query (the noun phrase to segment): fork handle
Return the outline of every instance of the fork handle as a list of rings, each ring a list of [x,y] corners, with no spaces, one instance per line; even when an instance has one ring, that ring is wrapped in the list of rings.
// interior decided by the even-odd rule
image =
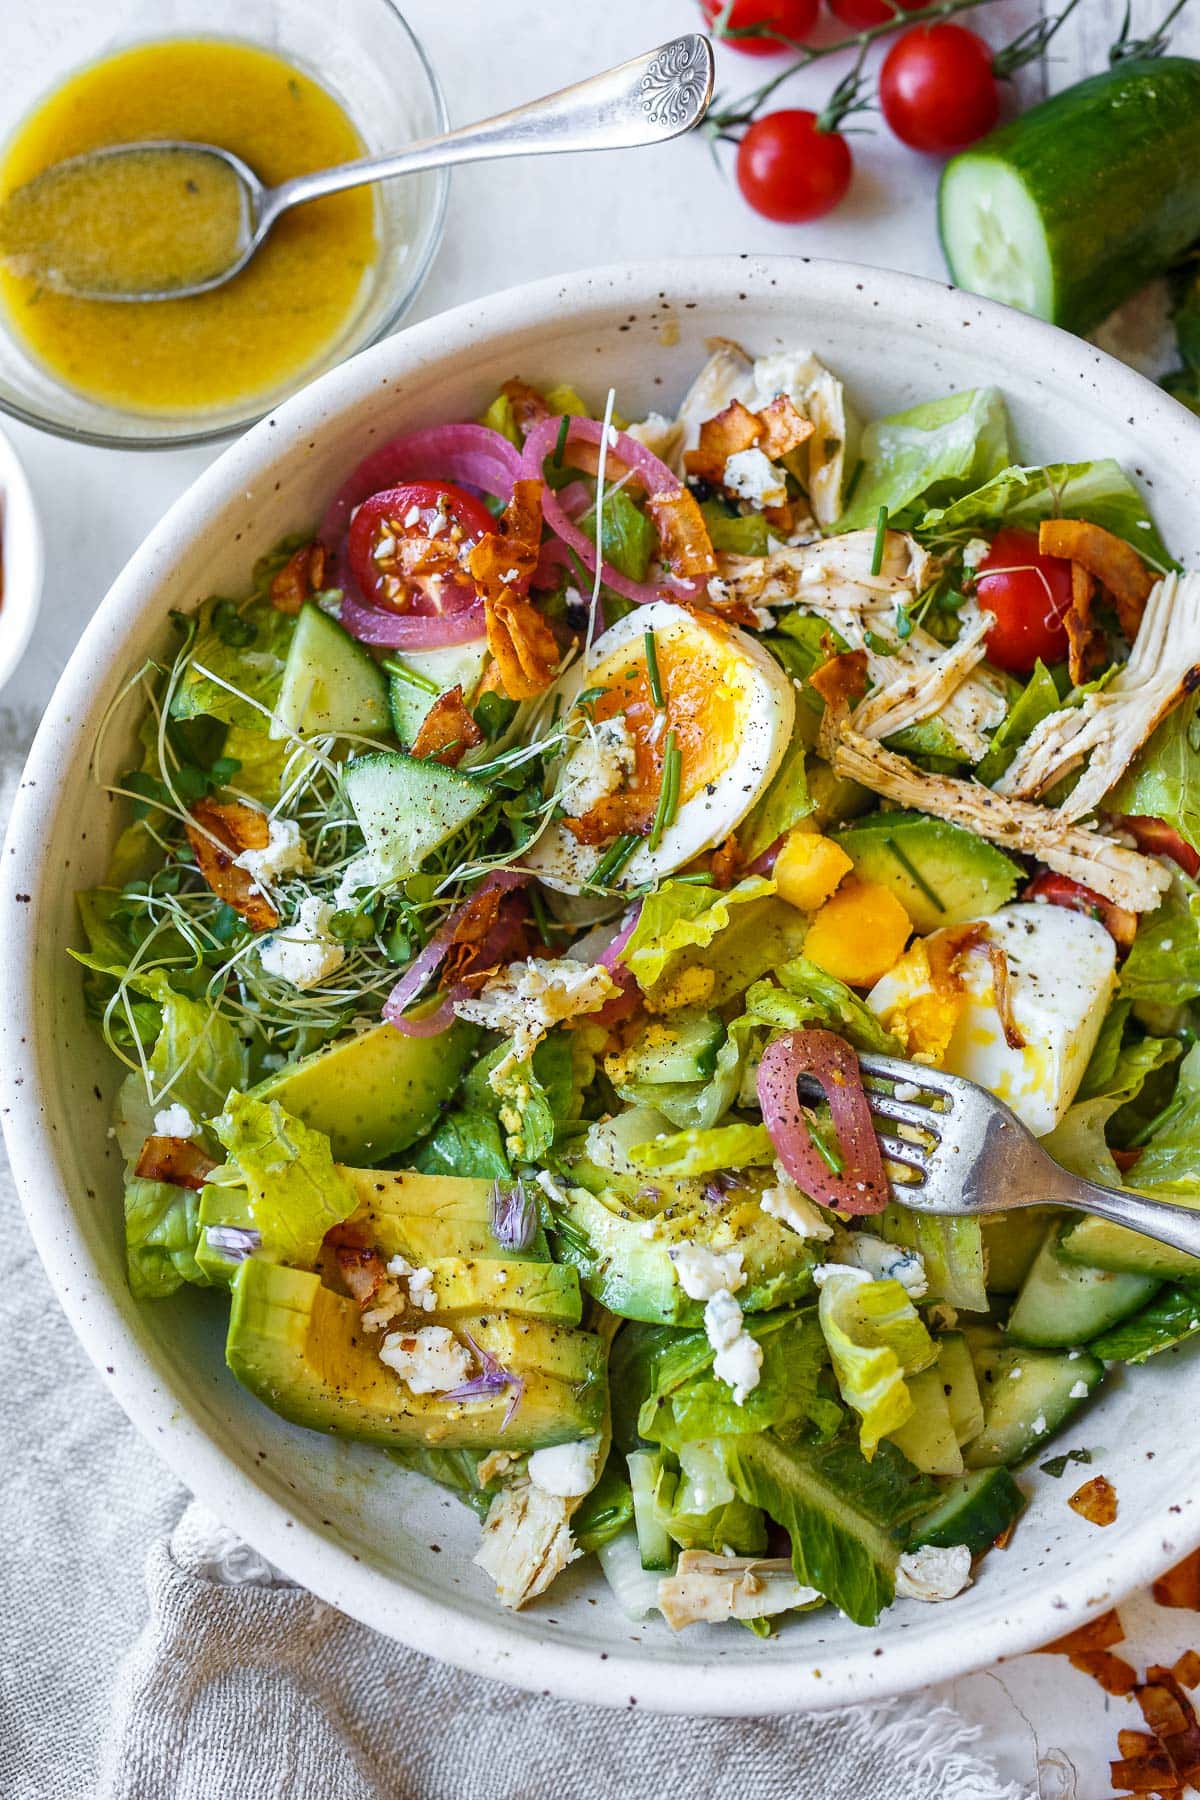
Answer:
[[[1128,1190],[1118,1191],[1069,1175],[1057,1165],[1052,1165],[1060,1178],[1051,1194],[1038,1196],[1041,1200],[1094,1214],[1147,1236],[1200,1259],[1200,1210],[1153,1199]]]

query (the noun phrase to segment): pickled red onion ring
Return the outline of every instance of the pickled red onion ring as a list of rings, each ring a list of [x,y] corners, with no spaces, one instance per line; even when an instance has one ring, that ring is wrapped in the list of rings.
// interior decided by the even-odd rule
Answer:
[[[890,1190],[854,1048],[835,1034],[819,1028],[789,1031],[769,1045],[758,1068],[757,1089],[763,1118],[785,1173],[810,1197],[845,1214],[862,1215],[881,1212],[889,1202]],[[797,1091],[798,1079],[803,1076],[817,1082],[828,1100],[845,1167],[835,1174],[814,1144]]]

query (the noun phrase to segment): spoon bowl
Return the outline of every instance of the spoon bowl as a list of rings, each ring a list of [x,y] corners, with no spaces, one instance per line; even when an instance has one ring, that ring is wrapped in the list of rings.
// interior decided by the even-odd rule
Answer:
[[[280,217],[293,208],[361,185],[455,164],[514,156],[636,147],[664,142],[690,130],[703,119],[711,100],[715,67],[710,40],[701,34],[686,34],[594,77],[476,124],[415,143],[395,154],[357,160],[267,187],[240,157],[215,145],[165,138],[113,145],[52,165],[12,193],[0,209],[0,253],[18,269],[78,298],[140,303],[193,297],[222,286],[244,269]],[[91,219],[114,203],[119,207],[117,256],[113,262],[111,226],[102,240],[93,236]],[[180,208],[191,211],[186,230],[180,230]]]

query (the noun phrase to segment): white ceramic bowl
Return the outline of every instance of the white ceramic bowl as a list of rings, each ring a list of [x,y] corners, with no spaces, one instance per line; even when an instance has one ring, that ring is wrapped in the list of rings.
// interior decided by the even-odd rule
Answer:
[[[4,584],[0,596],[0,691],[13,673],[32,635],[42,594],[44,567],[44,550],[41,526],[28,479],[9,438],[0,432],[0,567]]]
[[[687,1712],[756,1714],[816,1707],[913,1688],[1038,1645],[1157,1573],[1200,1541],[1189,1356],[1165,1354],[1143,1369],[1115,1374],[1100,1401],[1073,1425],[1064,1443],[1105,1447],[1095,1466],[1116,1484],[1119,1521],[1101,1532],[1066,1508],[1073,1481],[1026,1475],[1033,1501],[1008,1550],[988,1556],[975,1587],[952,1605],[900,1604],[872,1631],[859,1631],[831,1610],[796,1621],[767,1643],[732,1625],[671,1635],[661,1623],[630,1625],[589,1567],[572,1568],[545,1601],[516,1617],[499,1611],[482,1574],[471,1566],[478,1526],[457,1501],[371,1452],[290,1428],[240,1390],[222,1367],[223,1301],[196,1289],[165,1303],[135,1305],[124,1282],[117,1154],[105,1136],[115,1072],[83,1010],[79,977],[64,951],[77,938],[70,891],[101,878],[118,811],[99,803],[84,774],[98,719],[129,669],[168,642],[167,613],[215,591],[238,592],[256,555],[287,530],[312,524],[348,467],[398,429],[475,414],[506,376],[571,381],[595,401],[612,381],[627,415],[676,401],[714,334],[732,335],[758,350],[808,344],[847,380],[867,416],[988,380],[1003,388],[1027,459],[1116,456],[1141,479],[1175,553],[1200,567],[1200,425],[1172,400],[1092,347],[1015,313],[923,280],[836,264],[723,258],[575,274],[494,296],[413,328],[330,373],[226,452],[176,505],[118,579],[86,630],[44,719],[13,819],[3,887],[0,1069],[9,1083],[5,1124],[31,1227],[65,1310],[114,1395],[183,1482],[289,1575],[354,1616],[424,1651],[493,1677],[579,1699]],[[130,752],[113,738],[110,770]]]

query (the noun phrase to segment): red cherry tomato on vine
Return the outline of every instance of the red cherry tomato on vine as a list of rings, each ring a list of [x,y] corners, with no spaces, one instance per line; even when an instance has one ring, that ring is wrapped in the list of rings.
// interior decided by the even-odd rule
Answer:
[[[776,54],[788,50],[791,44],[806,39],[814,26],[819,8],[819,0],[734,0],[726,27],[735,32],[754,26],[769,26],[781,33],[788,42],[769,35],[742,37],[737,36],[723,37],[722,41],[747,54],[759,56]],[[724,11],[725,0],[701,0],[701,9],[709,25],[714,24]],[[925,0],[913,0],[913,4],[922,4]]]
[[[851,31],[861,31],[894,18],[894,6],[887,0],[829,0],[830,12]],[[907,11],[918,10],[927,0],[898,0],[901,9]]]
[[[1148,816],[1135,815],[1121,817],[1119,824],[1134,837],[1140,850],[1172,858],[1192,880],[1200,874],[1200,854],[1163,820]]]
[[[987,133],[998,120],[1001,91],[993,70],[993,52],[978,35],[952,22],[912,27],[895,41],[882,66],[879,87],[881,108],[888,125],[900,140],[916,150],[944,154],[957,152]]]
[[[987,655],[995,665],[1014,674],[1029,674],[1039,659],[1048,664],[1062,660],[1068,653],[1067,633],[1063,620],[1071,605],[1072,591],[1070,562],[1040,553],[1036,534],[1007,527],[997,533],[977,570],[977,594],[980,607],[994,615],[995,621],[987,636]]]
[[[794,109],[769,114],[752,123],[739,145],[736,166],[737,182],[748,204],[765,217],[784,223],[802,223],[821,217],[838,205],[848,189],[853,169],[851,153],[845,138],[838,132],[820,129],[816,113]]]
[[[378,492],[363,502],[354,515],[347,538],[347,555],[355,578],[366,600],[397,612],[424,616],[461,611],[477,599],[476,586],[466,567],[464,553],[485,534],[496,532],[496,522],[482,503],[451,483],[415,482]]]
[[[1128,950],[1133,942],[1138,923],[1137,914],[1115,904],[1082,883],[1053,871],[1043,870],[1028,883],[1021,898],[1028,902],[1042,902],[1077,911],[1094,919],[1108,930],[1120,950]]]

